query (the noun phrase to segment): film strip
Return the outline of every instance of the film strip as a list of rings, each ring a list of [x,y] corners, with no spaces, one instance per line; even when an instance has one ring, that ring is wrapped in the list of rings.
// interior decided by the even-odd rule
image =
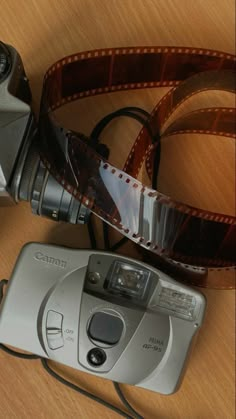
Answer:
[[[156,138],[163,139],[171,135],[190,133],[203,133],[235,138],[236,112],[234,108],[215,108],[201,109],[188,113],[174,121],[167,129],[163,129],[165,123],[179,106],[193,95],[206,90],[222,90],[235,93],[235,79],[236,57],[222,52],[193,48],[153,47],[147,48],[136,47],[82,52],[62,59],[52,66],[45,75],[40,116],[40,136],[42,147],[42,158],[47,168],[68,191],[101,218],[144,249],[149,250],[144,252],[155,263],[155,255],[163,257],[167,261],[173,260],[173,266],[183,266],[187,269],[205,272],[204,268],[231,271],[236,263],[236,217],[216,213],[198,209],[176,201],[144,185],[136,179],[145,161],[148,176],[152,176],[154,154],[157,143],[153,144],[147,129],[143,127],[136,139],[122,171],[113,166],[94,151],[84,134],[67,131],[58,125],[52,112],[67,103],[90,96],[114,91],[155,87],[172,87],[156,106],[151,115],[149,123]],[[234,276],[224,274],[224,280],[210,281],[210,285],[219,288],[234,288]],[[209,286],[209,280],[203,280],[200,285]]]

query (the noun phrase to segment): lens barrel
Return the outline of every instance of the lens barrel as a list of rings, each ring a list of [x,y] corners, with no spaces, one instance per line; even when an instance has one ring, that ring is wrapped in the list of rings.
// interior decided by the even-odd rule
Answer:
[[[88,222],[90,211],[61,186],[48,171],[40,160],[37,145],[37,141],[34,140],[25,158],[25,163],[22,172],[19,193],[19,200],[29,201],[31,203],[32,213],[57,221],[62,221],[74,224],[84,224]]]

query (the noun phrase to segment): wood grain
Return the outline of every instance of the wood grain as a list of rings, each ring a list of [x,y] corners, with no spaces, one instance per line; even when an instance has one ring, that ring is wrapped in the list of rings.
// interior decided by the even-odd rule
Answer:
[[[113,0],[9,0],[0,0],[1,16],[0,39],[15,46],[21,54],[30,80],[34,99],[34,110],[38,111],[43,75],[49,65],[63,56],[77,51],[104,47],[138,45],[183,45],[216,49],[235,53],[235,0]],[[235,359],[235,333],[234,291],[203,290],[209,301],[205,323],[200,333],[181,389],[174,395],[167,397],[129,386],[124,386],[129,400],[146,419],[233,419],[235,415],[234,407]],[[235,212],[235,143],[231,140],[195,135],[169,139],[164,146],[159,182],[160,190],[193,205],[230,214]],[[115,418],[119,416],[80,396],[56,382],[43,371],[39,362],[16,360],[0,351],[0,419],[46,418],[51,419],[78,418],[84,419],[97,418]],[[86,227],[58,224],[31,215],[29,205],[23,203],[11,208],[0,208],[0,278],[8,278],[17,256],[23,244],[30,241],[38,241],[61,244],[73,247],[89,246]],[[62,116],[69,125],[79,124],[80,130],[89,133],[94,123],[106,113],[121,106],[134,104],[151,110],[165,90],[155,90],[143,92],[121,93],[86,99],[72,110],[64,108]],[[121,164],[139,129],[134,122],[120,120],[107,129],[104,138],[112,147],[112,161],[116,164]],[[120,406],[110,382],[60,366],[56,367],[69,378]],[[231,95],[213,93],[200,95],[189,103],[188,107],[219,105],[233,106],[234,100]],[[133,250],[128,245],[124,250],[130,255]]]

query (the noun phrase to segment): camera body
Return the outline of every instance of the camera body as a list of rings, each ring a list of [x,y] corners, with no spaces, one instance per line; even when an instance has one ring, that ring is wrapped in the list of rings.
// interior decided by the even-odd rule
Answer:
[[[29,83],[25,73],[22,61],[17,51],[12,47],[4,44],[0,42],[0,206],[13,204],[22,200],[30,202],[32,210],[34,214],[46,217],[56,221],[64,221],[74,224],[87,222],[90,214],[90,211],[63,188],[50,174],[41,161],[39,155],[40,147],[38,137],[37,127],[31,107],[31,93]]]
[[[18,201],[19,187],[22,169],[24,164],[23,154],[25,156],[32,134],[32,130],[34,125],[33,116],[30,105],[31,99],[31,94],[27,77],[26,77],[21,59],[19,55],[14,48],[0,43],[0,205],[7,205]]]
[[[112,253],[88,250],[74,250],[61,247],[32,243],[24,247],[15,266],[0,312],[0,342],[31,352],[88,373],[116,381],[134,385],[165,394],[176,392],[181,380],[193,339],[202,323],[206,304],[202,294],[184,285],[180,284],[162,272],[141,262]]]

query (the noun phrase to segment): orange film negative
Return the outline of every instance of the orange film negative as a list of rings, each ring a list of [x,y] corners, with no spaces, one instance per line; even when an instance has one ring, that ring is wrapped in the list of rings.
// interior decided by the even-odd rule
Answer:
[[[190,97],[200,92],[210,90],[222,90],[235,93],[236,56],[220,52],[195,48],[153,47],[135,47],[82,52],[65,58],[54,64],[45,75],[40,116],[40,137],[42,148],[42,158],[47,168],[63,186],[69,192],[103,220],[144,249],[144,258],[154,263],[162,258],[174,268],[183,267],[188,270],[205,273],[206,268],[214,273],[225,269],[221,279],[205,279],[193,282],[199,285],[221,288],[233,288],[235,279],[231,272],[236,264],[236,217],[216,213],[198,209],[177,201],[142,184],[137,178],[144,161],[148,175],[152,177],[154,153],[159,140],[175,134],[196,133],[210,134],[235,138],[236,112],[235,108],[212,108],[196,110],[176,119],[167,129],[163,129],[164,123],[180,105]],[[148,129],[143,126],[128,156],[123,170],[116,168],[95,151],[90,142],[83,134],[68,131],[59,126],[53,115],[53,111],[72,101],[99,94],[121,90],[163,87],[172,87],[156,106],[149,119],[149,124],[157,140],[154,144]]]

